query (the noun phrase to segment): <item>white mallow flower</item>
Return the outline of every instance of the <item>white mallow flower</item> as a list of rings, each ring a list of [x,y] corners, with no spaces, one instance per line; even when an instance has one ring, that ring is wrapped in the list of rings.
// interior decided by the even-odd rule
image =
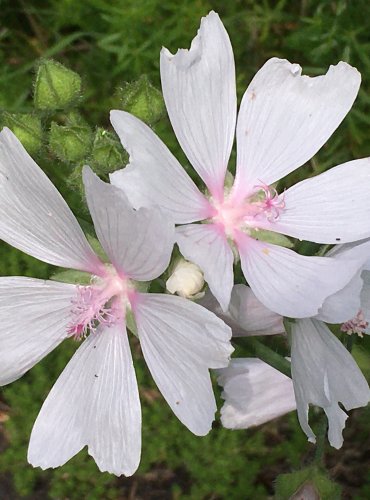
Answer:
[[[342,434],[347,416],[338,403],[342,403],[346,410],[366,406],[370,399],[370,392],[367,382],[350,353],[329,329],[325,322],[339,323],[354,316],[359,307],[363,283],[360,269],[343,289],[327,299],[316,317],[295,320],[291,325],[291,369],[299,422],[311,442],[315,442],[315,436],[308,422],[309,404],[323,407],[329,421],[328,437],[330,444],[336,448],[341,448],[343,441]],[[257,323],[261,332],[278,333],[275,326],[280,324],[278,315],[270,311],[256,299],[251,301],[252,290],[244,285],[236,285],[231,296],[230,312],[221,316],[232,326],[233,334],[239,336],[255,335]],[[370,241],[332,256],[344,265],[348,256],[356,259],[364,265],[370,250]],[[245,388],[241,387],[239,392],[250,393],[251,377]],[[271,401],[271,407],[280,408],[278,399]],[[249,418],[248,411],[244,417]],[[219,310],[212,308],[217,314]],[[265,417],[262,411],[261,418]]]
[[[331,445],[337,449],[341,447],[343,443],[342,433],[348,416],[339,406],[340,402],[347,411],[356,408],[366,406],[370,400],[370,391],[366,380],[350,353],[330,330],[324,322],[312,318],[298,320],[292,325],[291,350],[292,377],[296,399],[299,423],[311,442],[316,442],[315,435],[308,423],[308,417],[309,403],[323,408],[328,419],[328,438]]]
[[[221,411],[221,420],[224,427],[231,429],[244,429],[262,424],[296,409],[296,403],[291,379],[266,363],[256,358],[236,358],[231,360],[228,367],[218,370],[218,384],[223,387],[222,397],[225,401]]]
[[[87,272],[92,275],[90,285],[84,286],[20,277],[0,277],[0,386],[16,380],[68,337],[84,340],[53,387],[43,405],[32,430],[28,454],[29,463],[44,469],[63,465],[86,445],[101,471],[130,475],[138,468],[141,450],[141,412],[138,389],[126,329],[126,312],[131,310],[136,321],[137,333],[145,360],[158,387],[179,420],[197,435],[205,435],[210,430],[216,407],[208,368],[226,367],[232,350],[230,342],[231,330],[216,316],[199,305],[180,297],[138,292],[135,282],[152,280],[164,272],[169,262],[174,240],[174,227],[160,210],[148,209],[133,210],[122,190],[100,180],[88,167],[84,167],[83,178],[88,204],[98,238],[111,264],[103,263],[92,250],[74,216],[60,194],[10,131],[5,128],[0,134],[0,238],[17,248],[48,263]]]
[[[171,275],[166,282],[166,287],[169,292],[173,294],[177,293],[181,297],[198,299],[203,296],[202,291],[204,284],[204,276],[199,266],[182,258],[180,258],[176,263],[172,271]]]
[[[239,253],[243,274],[257,298],[271,310],[288,317],[306,317],[315,315],[326,297],[341,289],[353,271],[352,265],[341,266],[330,258],[302,256],[287,248],[258,240],[258,229],[273,231],[304,240],[330,244],[349,242],[370,236],[370,158],[351,161],[299,183],[279,195],[273,186],[277,181],[304,164],[321,148],[340,124],[350,109],[357,95],[361,77],[357,70],[344,62],[331,66],[325,75],[312,78],[301,75],[301,66],[276,58],[270,59],[256,74],[245,93],[236,119],[237,106],[234,59],[229,37],[217,14],[212,12],[201,21],[200,29],[189,50],[180,49],[174,56],[166,49],[162,49],[160,64],[163,94],[170,119],[179,143],[207,189],[208,195],[203,194],[163,143],[143,122],[123,111],[111,111],[111,121],[123,145],[130,155],[130,163],[126,168],[111,175],[111,182],[123,189],[135,207],[157,204],[177,223],[176,237],[182,256],[200,266],[211,290],[223,309],[227,310],[233,285],[233,247]],[[232,187],[224,179],[234,139],[235,127],[237,144],[236,175]]]

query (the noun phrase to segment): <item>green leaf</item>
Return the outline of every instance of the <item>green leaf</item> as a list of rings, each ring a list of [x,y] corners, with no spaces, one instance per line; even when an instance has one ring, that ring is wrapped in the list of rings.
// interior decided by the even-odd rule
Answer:
[[[51,275],[50,279],[59,282],[76,284],[85,285],[90,284],[91,280],[91,274],[82,271],[72,270],[62,270],[64,271],[59,271]]]
[[[266,230],[260,229],[253,229],[251,232],[251,236],[257,240],[277,245],[288,248],[293,248],[294,246],[293,242],[289,238],[282,234]]]

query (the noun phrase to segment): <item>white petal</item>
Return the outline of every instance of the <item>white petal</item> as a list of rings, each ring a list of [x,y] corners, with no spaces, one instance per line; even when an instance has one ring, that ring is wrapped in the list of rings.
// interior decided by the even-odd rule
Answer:
[[[315,437],[308,423],[308,408],[310,404],[322,407],[326,412],[329,422],[329,443],[336,448],[340,448],[343,442],[342,431],[344,427],[346,416],[339,406],[339,401],[348,410],[366,405],[370,399],[370,392],[366,380],[351,355],[323,322],[312,319],[304,319],[295,322],[292,328],[292,340],[291,361],[292,375],[297,404],[298,417],[302,428],[311,441],[315,442]]]
[[[281,59],[273,58],[266,62],[253,79],[243,97],[239,114],[237,128],[237,165],[236,186],[243,192],[248,193],[256,185],[263,183],[270,185],[305,163],[318,151],[334,132],[349,111],[357,95],[361,78],[357,70],[343,62],[330,67],[326,75],[315,77],[301,76],[300,66]]]
[[[255,240],[243,234],[239,233],[237,244],[240,252],[242,269],[245,277],[256,296],[267,308],[283,316],[298,318],[315,316],[326,298],[342,288],[352,279],[359,267],[358,261],[348,260],[346,267],[338,260],[327,257],[311,257],[300,255],[289,249]]]
[[[207,290],[204,297],[197,302],[210,310],[226,322],[232,328],[233,336],[269,335],[285,333],[282,316],[273,312],[268,309],[257,299],[252,291],[249,287],[242,284],[238,284],[233,287],[228,311],[223,312],[218,302],[209,290]]]
[[[242,327],[243,331],[235,334],[238,335],[243,335],[247,334],[262,335],[280,334],[285,332],[282,316],[270,310],[259,301],[251,289],[251,288],[242,284],[233,287],[229,309],[230,316],[236,323]]]
[[[168,149],[150,128],[137,118],[124,111],[111,111],[111,122],[123,145],[130,155],[130,164],[125,168],[109,175],[111,183],[123,189],[132,204],[136,209],[145,206],[159,205],[176,223],[186,223],[206,219],[209,215],[211,209],[208,201]]]
[[[351,161],[331,169],[323,174],[302,181],[285,191],[283,195],[285,206],[276,222],[272,222],[262,227],[304,240],[313,241],[319,243],[344,243],[369,237],[370,233],[370,199],[369,195],[370,183],[370,158]]]
[[[224,427],[231,429],[243,429],[262,424],[296,409],[296,404],[292,380],[288,377],[264,362],[256,358],[234,358],[227,368],[217,370],[218,376],[218,382],[223,388],[222,398],[226,401],[221,410],[221,420]]]
[[[205,280],[208,284],[212,293],[216,297],[224,311],[228,309],[233,283],[233,263],[234,257],[225,235],[220,231],[216,225],[208,224],[195,224],[191,225],[181,226],[176,228],[176,237],[178,245],[183,256],[190,261],[198,265],[203,271]]]
[[[150,280],[158,277],[168,267],[174,242],[174,224],[157,208],[142,208],[136,211],[130,205],[123,191],[116,187],[102,181],[86,166],[83,171],[83,179],[85,186],[87,201],[93,220],[97,236],[115,268],[126,276],[139,280]]]
[[[43,469],[61,466],[74,456],[87,444],[89,454],[93,457],[101,472],[107,471],[118,476],[124,474],[128,476],[134,473],[139,465],[141,448],[141,413],[138,389],[126,332],[123,324],[100,328],[96,333],[89,336],[78,349],[50,392],[40,411],[32,431],[27,459],[34,467],[39,466]]]
[[[323,304],[315,318],[328,323],[342,323],[355,317],[361,307],[361,302],[360,297],[363,286],[363,281],[361,278],[361,269],[355,275],[351,281],[339,291],[325,299]]]
[[[159,389],[177,417],[185,425],[196,435],[205,435],[210,431],[216,408],[210,376],[208,369],[227,366],[233,348],[230,343],[231,331],[219,318],[199,305],[181,297],[156,294],[140,294],[134,311],[141,345],[146,362]]]
[[[97,274],[103,266],[92,250],[74,216],[60,194],[40,168],[32,159],[12,132],[8,129],[4,128],[0,135],[0,238],[15,247],[39,259],[54,265],[86,271]]]
[[[72,319],[72,301],[76,295],[76,286],[67,284],[21,277],[5,277],[0,279],[0,385],[5,385],[19,378],[56,347],[68,336],[68,327]]]
[[[366,294],[364,290],[366,281],[365,276],[367,271],[362,271],[363,266],[365,265],[370,255],[370,241],[365,241],[364,243],[356,244],[341,245],[338,250],[335,246],[327,255],[341,262],[343,267],[347,266],[348,260],[354,259],[358,260],[360,268],[359,269],[349,283],[340,290],[326,299],[316,318],[329,323],[341,323],[351,319],[356,315],[364,302],[365,307],[370,307],[366,304],[367,300],[361,301],[361,294],[364,298]],[[368,316],[365,313],[365,318]]]
[[[161,76],[163,93],[171,123],[181,146],[193,166],[215,197],[222,195],[224,178],[233,142],[236,116],[236,96],[234,60],[231,44],[227,33],[218,15],[212,12],[202,20],[197,36],[193,39],[190,50],[181,49],[173,56],[166,48],[161,51]]]

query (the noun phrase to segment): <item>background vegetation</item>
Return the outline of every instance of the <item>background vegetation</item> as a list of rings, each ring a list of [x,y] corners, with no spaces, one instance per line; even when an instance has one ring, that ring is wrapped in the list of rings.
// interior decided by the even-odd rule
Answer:
[[[137,91],[147,92],[156,112],[144,116],[186,166],[186,161],[177,144],[166,117],[161,115],[161,98],[149,88],[145,79],[131,86],[125,85],[145,75],[159,89],[159,52],[162,45],[174,51],[179,47],[188,47],[202,17],[212,8],[219,13],[230,35],[235,53],[239,99],[256,70],[270,57],[279,56],[300,63],[306,73],[313,75],[325,72],[329,65],[344,60],[357,67],[364,78],[359,96],[349,116],[314,160],[285,180],[285,185],[347,160],[370,155],[370,3],[366,0],[349,1],[305,0],[298,1],[198,0],[89,0],[78,2],[71,0],[0,0],[0,107],[4,112],[0,120],[24,134],[35,158],[51,177],[78,216],[88,218],[80,191],[79,166],[87,159],[101,175],[124,164],[125,157],[112,136],[101,147],[102,127],[111,131],[107,115],[111,108],[124,108],[143,112],[136,100]],[[178,422],[156,389],[144,364],[137,343],[132,342],[143,407],[143,446],[141,467],[133,478],[121,478],[99,473],[92,459],[84,451],[60,469],[44,472],[29,466],[26,461],[26,451],[31,428],[43,400],[77,346],[71,341],[64,344],[19,381],[0,390],[0,499],[59,499],[246,499],[263,499],[273,495],[274,481],[278,474],[291,472],[311,463],[314,457],[314,446],[308,445],[294,413],[254,430],[233,432],[224,430],[217,420],[210,435],[204,438],[196,438]],[[326,450],[324,461],[331,477],[343,487],[343,498],[365,499],[370,497],[370,486],[366,453],[369,448],[369,410],[360,410],[351,414],[345,434],[345,444],[341,451]],[[32,91],[39,62],[51,57],[82,76],[82,90],[73,104],[54,112],[38,108]],[[22,275],[47,278],[56,270],[1,243],[0,248],[0,275]],[[370,338],[357,341],[353,351],[363,370],[369,375]],[[304,246],[300,251],[310,253],[314,249]],[[339,493],[330,493],[325,498],[338,498]],[[19,113],[27,113],[23,120]]]

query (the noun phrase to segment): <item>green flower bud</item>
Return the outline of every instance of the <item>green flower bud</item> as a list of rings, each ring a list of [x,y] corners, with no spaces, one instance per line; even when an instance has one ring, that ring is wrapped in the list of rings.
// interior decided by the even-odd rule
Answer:
[[[114,136],[102,128],[98,128],[95,134],[89,163],[93,168],[96,173],[102,176],[108,176],[108,174],[116,170],[124,167],[129,161],[127,153],[125,152],[120,143],[116,140]]]
[[[63,119],[63,124],[66,125],[72,126],[76,125],[89,128],[89,125],[85,118],[77,111],[76,110],[72,110],[70,111],[60,116],[59,115],[60,123]]]
[[[41,110],[49,110],[64,109],[72,106],[77,103],[79,97],[81,92],[81,79],[79,75],[60,64],[52,60],[45,60],[40,65],[37,72],[34,88],[34,101],[35,107]]]
[[[275,500],[296,499],[311,498],[334,499],[341,498],[341,490],[340,486],[330,480],[327,476],[324,471],[314,466],[313,466],[291,473],[279,475],[276,481]]]
[[[119,106],[125,110],[133,114],[148,124],[151,125],[158,121],[163,115],[165,111],[165,106],[161,92],[152,85],[146,75],[142,75],[139,80],[129,83],[125,83],[124,86],[117,91],[117,95],[119,102]]]
[[[92,139],[92,134],[89,127],[76,125],[66,126],[59,125],[53,121],[51,124],[49,139],[49,146],[52,153],[63,162],[70,163],[76,163],[86,158],[90,152]]]
[[[37,154],[41,147],[42,143],[42,128],[40,119],[38,117],[31,114],[14,114],[6,112],[2,113],[1,126],[7,126],[17,137],[31,156]]]

